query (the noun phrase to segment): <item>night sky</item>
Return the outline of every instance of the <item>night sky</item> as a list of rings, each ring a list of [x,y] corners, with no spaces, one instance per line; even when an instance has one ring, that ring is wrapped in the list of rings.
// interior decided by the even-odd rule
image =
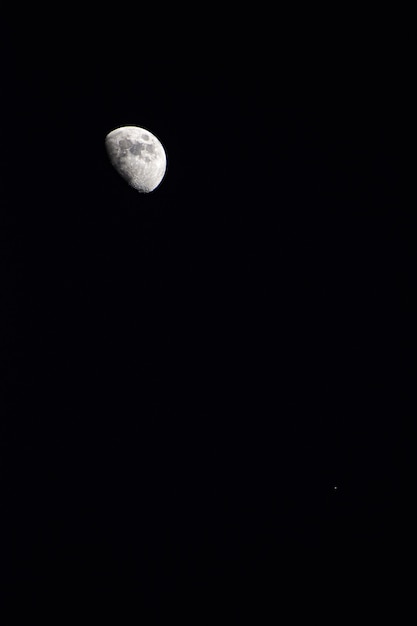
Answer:
[[[192,619],[194,624],[241,623],[245,614],[254,623],[277,623],[288,611],[338,623],[349,615],[374,619],[377,610],[396,615],[404,602],[393,593],[405,594],[411,507],[412,387],[415,373],[414,306],[416,287],[415,219],[401,192],[399,142],[404,133],[404,87],[398,31],[342,28],[339,20],[325,37],[311,34],[307,17],[303,25],[268,15],[229,17],[196,12],[149,18],[113,7],[106,15],[26,15],[25,20],[4,21],[2,39],[3,95],[1,203],[0,468],[2,605],[34,615],[81,616],[97,624],[106,615],[115,623],[155,624]],[[138,125],[154,132],[167,150],[168,168],[162,184],[151,194],[138,194],[113,170],[103,146],[106,133],[121,125]]]

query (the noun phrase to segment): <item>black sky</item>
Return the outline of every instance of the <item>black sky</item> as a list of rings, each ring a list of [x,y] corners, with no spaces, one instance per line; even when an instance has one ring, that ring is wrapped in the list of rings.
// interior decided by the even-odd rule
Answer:
[[[400,190],[399,143],[404,130],[405,100],[399,35],[394,25],[383,30],[363,24],[343,30],[338,18],[325,36],[308,27],[257,16],[172,15],[158,28],[147,28],[138,15],[115,11],[97,18],[68,14],[51,18],[54,27],[45,26],[43,15],[4,23],[3,61],[5,80],[2,153],[1,266],[2,291],[0,476],[5,599],[21,609],[133,617],[139,623],[161,623],[164,616],[194,616],[197,624],[239,620],[248,611],[279,617],[287,609],[331,616],[336,622],[366,599],[369,614],[384,605],[384,589],[393,590],[392,571],[401,572],[409,510],[411,396],[413,343],[410,331],[415,295],[415,225]],[[145,197],[130,189],[111,167],[104,149],[104,136],[115,127],[134,123],[155,132],[166,148],[169,168],[161,187]]]

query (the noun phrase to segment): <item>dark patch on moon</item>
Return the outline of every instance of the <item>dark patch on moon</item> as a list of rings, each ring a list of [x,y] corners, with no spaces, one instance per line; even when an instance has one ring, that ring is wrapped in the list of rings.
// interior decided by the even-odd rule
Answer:
[[[148,141],[149,139],[149,135],[145,134],[142,134],[142,138],[144,141]]]
[[[122,150],[129,149],[132,145],[132,141],[128,139],[123,139],[119,140],[119,145]]]
[[[146,146],[146,150],[152,154],[155,152],[155,146],[152,144],[147,144]]]
[[[144,149],[144,144],[143,144],[139,142],[135,142],[130,148],[130,152],[135,155],[140,155],[142,150]]]

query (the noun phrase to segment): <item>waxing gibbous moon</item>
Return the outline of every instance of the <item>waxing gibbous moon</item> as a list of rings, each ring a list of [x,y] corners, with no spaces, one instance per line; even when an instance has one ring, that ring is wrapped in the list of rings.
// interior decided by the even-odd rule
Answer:
[[[112,164],[121,176],[136,190],[143,193],[149,193],[158,187],[164,177],[166,169],[166,153],[160,141],[148,130],[135,126],[124,126],[115,129],[106,136],[105,143],[108,155]]]

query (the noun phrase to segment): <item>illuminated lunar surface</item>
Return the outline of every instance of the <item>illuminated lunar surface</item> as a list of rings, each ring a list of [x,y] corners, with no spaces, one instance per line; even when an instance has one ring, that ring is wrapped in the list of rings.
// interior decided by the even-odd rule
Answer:
[[[105,144],[108,155],[112,164],[121,176],[136,190],[143,193],[149,193],[157,188],[165,175],[166,167],[166,153],[160,141],[148,130],[135,126],[124,126],[111,131],[106,137]]]

